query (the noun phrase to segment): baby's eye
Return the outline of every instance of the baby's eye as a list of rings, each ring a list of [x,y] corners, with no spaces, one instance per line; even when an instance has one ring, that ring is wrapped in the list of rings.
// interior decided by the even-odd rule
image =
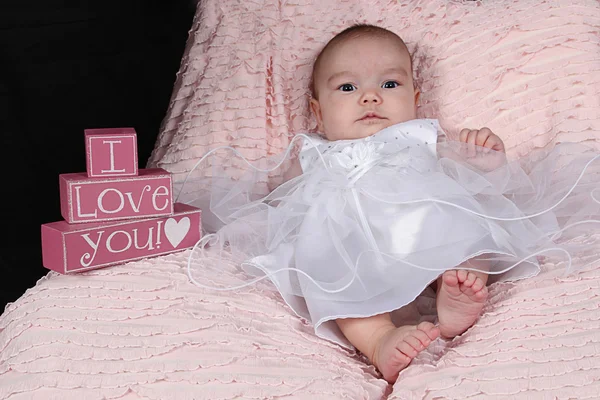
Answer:
[[[400,84],[398,82],[394,81],[386,81],[382,86],[382,88],[395,88],[399,86]]]
[[[338,89],[345,92],[350,92],[355,90],[356,89],[354,85],[347,83],[346,84],[342,84]]]

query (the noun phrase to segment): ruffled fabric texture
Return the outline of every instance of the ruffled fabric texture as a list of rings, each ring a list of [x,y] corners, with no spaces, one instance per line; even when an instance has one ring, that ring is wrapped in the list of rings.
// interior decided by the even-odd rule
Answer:
[[[600,364],[597,351],[600,340],[600,265],[596,263],[575,276],[563,277],[565,264],[544,263],[540,275],[514,283],[495,284],[490,287],[490,297],[476,326],[451,342],[437,341],[419,355],[400,377],[392,391],[365,359],[316,337],[309,322],[296,316],[267,286],[253,286],[229,295],[201,290],[190,283],[185,269],[189,251],[184,252],[70,276],[50,273],[0,315],[0,399],[20,400],[25,399],[97,400],[104,399],[255,399],[274,398],[307,399],[444,399],[495,398],[528,399],[563,398],[596,399],[600,388]],[[435,299],[428,291],[407,308],[398,312],[396,320],[406,324],[435,318]],[[223,273],[229,267],[207,259],[205,276],[214,281],[226,280],[230,285],[244,283],[242,276]],[[572,240],[589,245],[590,255],[574,261],[582,263],[600,254],[600,236],[582,235]]]
[[[286,398],[325,398],[378,399],[384,396],[387,385],[363,358],[315,337],[307,321],[294,316],[278,297],[260,285],[236,292],[235,296],[200,290],[189,282],[186,270],[188,251],[69,276],[52,272],[6,309],[0,318],[0,399],[59,399],[63,400],[140,399],[162,400],[166,399],[199,400]],[[223,264],[208,261],[206,272],[216,278],[225,278],[233,285],[241,278],[223,271]]]
[[[255,160],[283,152],[296,132],[312,131],[316,126],[308,108],[309,82],[313,62],[318,52],[332,36],[351,24],[361,22],[372,23],[389,28],[404,38],[414,57],[414,73],[422,92],[418,113],[420,117],[437,118],[451,137],[463,128],[488,126],[505,140],[509,156],[515,158],[553,142],[594,142],[600,131],[600,38],[598,34],[600,12],[596,0],[558,1],[522,0],[495,1],[437,0],[365,0],[349,2],[308,0],[289,2],[261,1],[211,1],[202,2],[193,25],[169,107],[148,165],[162,167],[175,174],[175,179],[181,181],[197,160],[210,149],[222,145],[232,145],[248,159]],[[232,159],[214,159],[234,179],[243,172],[244,165]]]

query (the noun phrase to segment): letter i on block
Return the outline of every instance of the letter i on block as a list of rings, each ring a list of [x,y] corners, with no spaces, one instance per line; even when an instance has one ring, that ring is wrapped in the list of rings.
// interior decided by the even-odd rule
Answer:
[[[102,129],[85,129],[86,164],[88,177],[107,177],[130,176],[136,176],[138,173],[137,134],[133,128],[106,128]]]

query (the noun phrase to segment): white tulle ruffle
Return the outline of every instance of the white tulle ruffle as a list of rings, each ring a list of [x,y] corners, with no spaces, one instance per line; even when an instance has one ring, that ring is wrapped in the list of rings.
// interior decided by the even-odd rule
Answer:
[[[458,267],[486,272],[492,275],[490,279],[514,280],[538,274],[540,257],[556,257],[570,261],[574,253],[586,253],[585,243],[574,243],[569,239],[588,230],[600,230],[600,154],[580,144],[561,144],[550,150],[540,151],[520,160],[508,161],[503,154],[444,139],[435,120],[416,120],[393,126],[365,139],[330,142],[311,135],[297,135],[302,141],[298,158],[304,173],[280,184],[265,196],[259,189],[289,168],[294,142],[284,155],[254,164],[244,159],[248,173],[237,182],[218,175],[218,169],[203,170],[201,161],[195,174],[180,187],[180,201],[202,207],[205,226],[213,227],[214,233],[205,236],[190,258],[190,277],[198,285],[219,290],[235,290],[202,279],[201,259],[205,251],[235,260],[248,276],[247,285],[266,278],[271,280],[287,302],[297,313],[310,319],[321,336],[342,344],[348,344],[331,321],[336,318],[369,316],[396,309],[410,302],[444,271]],[[238,157],[233,149],[227,147],[213,150],[221,156]],[[578,267],[569,262],[569,271]]]

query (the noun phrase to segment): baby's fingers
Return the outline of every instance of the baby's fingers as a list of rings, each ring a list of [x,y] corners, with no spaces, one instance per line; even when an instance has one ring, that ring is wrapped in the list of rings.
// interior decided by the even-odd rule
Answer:
[[[500,138],[496,136],[495,139],[494,146],[493,144],[492,149],[501,152],[505,152],[505,148],[504,143]]]
[[[459,134],[459,141],[465,143],[467,142],[468,135],[471,130],[469,129],[462,129]]]
[[[504,144],[502,140],[497,136],[496,135],[492,135],[486,142],[485,147],[488,152],[490,148],[491,149],[500,152],[504,152]]]
[[[463,129],[459,134],[459,138],[460,142],[466,143],[467,155],[469,157],[474,157],[476,154],[476,142],[478,130]]]
[[[494,136],[495,136],[489,128],[485,127],[477,131],[477,136],[475,142],[476,145],[484,148],[484,152],[488,153],[488,143],[490,139]]]

